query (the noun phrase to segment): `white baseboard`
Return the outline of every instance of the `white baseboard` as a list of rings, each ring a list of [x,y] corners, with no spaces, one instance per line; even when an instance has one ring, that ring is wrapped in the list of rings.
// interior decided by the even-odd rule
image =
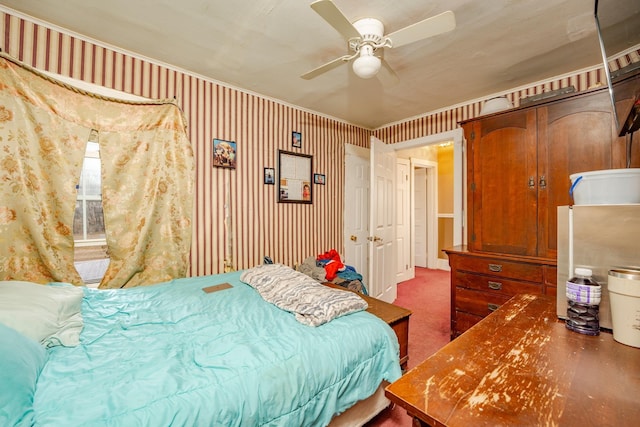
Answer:
[[[442,259],[438,258],[437,263],[437,269],[448,271],[450,271],[450,268],[449,263],[447,259]]]

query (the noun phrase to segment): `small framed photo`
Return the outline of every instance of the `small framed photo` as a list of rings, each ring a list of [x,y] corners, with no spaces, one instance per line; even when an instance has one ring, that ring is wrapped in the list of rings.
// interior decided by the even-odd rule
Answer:
[[[325,185],[326,183],[326,178],[324,174],[314,174],[314,184]]]
[[[300,132],[294,132],[296,131],[292,132],[292,146],[296,148],[301,148],[302,146],[302,136]]]
[[[264,171],[264,184],[275,185],[275,169],[273,168],[266,168],[265,166]]]
[[[228,141],[219,139],[213,139],[213,166],[234,169],[236,168],[237,160],[237,156],[236,143],[232,141]]]

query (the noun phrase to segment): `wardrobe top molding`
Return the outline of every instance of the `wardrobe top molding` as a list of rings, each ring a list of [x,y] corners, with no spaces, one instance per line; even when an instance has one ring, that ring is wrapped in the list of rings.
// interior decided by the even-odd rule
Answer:
[[[507,113],[520,110],[527,109],[558,102],[568,99],[582,96],[596,92],[608,91],[608,86],[604,83],[591,87],[585,90],[568,93],[563,93],[545,98],[505,110],[493,113],[478,116],[460,121],[460,125],[477,120],[481,118],[496,116]],[[613,85],[623,84],[623,82],[640,76],[640,68],[636,69],[617,77],[613,82]]]

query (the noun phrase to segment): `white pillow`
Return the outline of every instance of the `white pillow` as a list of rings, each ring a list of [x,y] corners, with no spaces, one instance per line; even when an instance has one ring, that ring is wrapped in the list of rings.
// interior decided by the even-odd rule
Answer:
[[[84,293],[82,289],[69,284],[57,284],[43,285],[30,282],[14,281],[0,281],[0,322],[10,327],[47,347],[60,345],[65,346],[74,346],[79,344],[79,337],[83,327],[83,321],[81,313],[81,306]]]

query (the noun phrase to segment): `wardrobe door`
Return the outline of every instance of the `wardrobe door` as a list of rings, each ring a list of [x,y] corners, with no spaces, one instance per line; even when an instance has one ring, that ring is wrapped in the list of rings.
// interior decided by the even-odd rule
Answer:
[[[493,116],[466,123],[464,127],[467,140],[468,154],[469,246],[471,250],[508,254],[536,256],[537,252],[537,190],[538,192],[536,133],[536,113],[534,108]]]
[[[538,158],[539,216],[538,239],[538,256],[545,258],[557,258],[557,207],[572,204],[570,193],[570,174],[612,168],[612,152],[616,138],[612,113],[611,102],[606,91],[597,91],[539,107],[537,112],[539,153]]]

